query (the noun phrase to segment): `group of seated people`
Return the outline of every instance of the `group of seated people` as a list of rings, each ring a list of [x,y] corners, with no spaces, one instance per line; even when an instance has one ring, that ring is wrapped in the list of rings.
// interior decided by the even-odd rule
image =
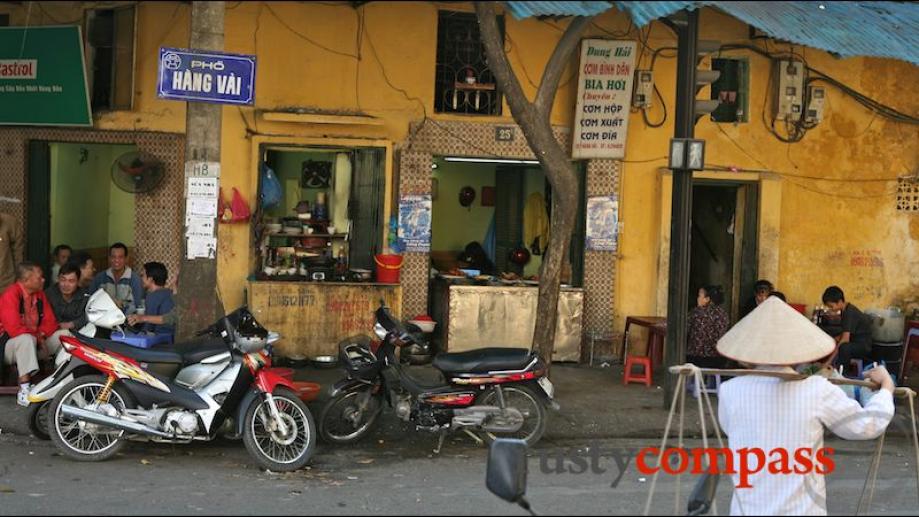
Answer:
[[[91,256],[85,252],[73,253],[68,245],[57,246],[54,251],[53,279],[50,286],[43,290],[45,283],[44,272],[39,264],[26,261],[17,266],[17,280],[0,294],[0,358],[6,365],[17,365],[20,388],[17,401],[21,405],[26,405],[32,377],[39,369],[39,360],[54,356],[61,347],[60,337],[78,331],[88,323],[85,310],[89,297],[99,289],[103,289],[125,314],[128,324],[139,331],[160,334],[174,334],[176,325],[175,306],[172,290],[166,287],[168,272],[166,266],[159,262],[145,262],[139,276],[127,266],[128,248],[123,243],[114,243],[109,250],[109,268],[97,274]]]
[[[730,318],[727,311],[723,308],[724,294],[720,286],[706,286],[699,289],[697,296],[697,305],[690,313],[688,322],[687,361],[703,368],[724,368],[736,366],[716,351],[716,343],[730,328]],[[870,360],[872,339],[870,318],[859,310],[855,305],[846,301],[844,293],[838,286],[830,286],[823,292],[822,301],[835,323],[820,326],[837,341],[837,349],[825,362],[838,366],[848,367],[851,359]],[[754,286],[754,295],[745,306],[741,313],[741,319],[751,312],[772,295],[786,302],[785,296],[775,289],[774,285],[767,280],[758,280]]]

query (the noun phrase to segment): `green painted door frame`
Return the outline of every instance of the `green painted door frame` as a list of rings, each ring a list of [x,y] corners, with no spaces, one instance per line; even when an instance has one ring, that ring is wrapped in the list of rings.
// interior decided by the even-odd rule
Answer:
[[[51,185],[50,154],[50,142],[34,140],[30,140],[29,145],[25,229],[26,236],[25,259],[40,264],[46,273],[46,280],[50,275],[50,230],[51,222],[50,207]]]

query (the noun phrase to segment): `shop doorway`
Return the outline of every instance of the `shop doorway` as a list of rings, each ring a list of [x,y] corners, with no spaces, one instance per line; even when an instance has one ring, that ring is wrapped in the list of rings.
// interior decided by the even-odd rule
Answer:
[[[733,321],[737,321],[745,300],[751,296],[757,272],[758,241],[758,223],[757,216],[759,209],[758,189],[756,183],[728,182],[697,180],[693,188],[693,201],[689,307],[695,307],[697,291],[701,287],[709,285],[721,285],[725,296],[724,306]]]
[[[29,142],[29,166],[26,229],[27,235],[26,258],[42,265],[50,283],[51,251],[58,245],[64,244],[90,253],[99,272],[108,267],[108,247],[115,242],[123,242],[133,251],[135,244],[135,195],[120,188],[112,179],[113,166],[118,158],[137,149],[136,145],[53,142],[33,140]]]
[[[548,224],[551,218],[552,189],[539,165],[534,162],[503,160],[451,157],[434,157],[432,176],[432,223],[431,266],[440,273],[468,267],[461,259],[469,244],[484,249],[489,270],[481,273],[499,277],[503,273],[512,273],[524,279],[538,277],[548,239]],[[578,288],[583,285],[585,204],[584,169],[579,167],[579,203],[576,227],[571,241],[568,264],[563,271],[562,282]],[[525,260],[513,260],[522,256]]]

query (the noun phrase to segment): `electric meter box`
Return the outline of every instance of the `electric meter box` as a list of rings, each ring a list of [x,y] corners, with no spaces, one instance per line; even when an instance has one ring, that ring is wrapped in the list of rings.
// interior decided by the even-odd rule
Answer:
[[[782,60],[778,62],[778,90],[775,95],[776,119],[799,119],[804,108],[803,104],[804,94],[804,66],[801,61]]]
[[[652,106],[653,92],[654,85],[653,78],[653,72],[650,70],[636,70],[635,85],[635,91],[633,97],[633,107],[644,109],[648,109]]]
[[[823,120],[826,89],[823,87],[812,86],[808,88],[808,101],[807,110],[805,116],[807,122],[819,122]]]

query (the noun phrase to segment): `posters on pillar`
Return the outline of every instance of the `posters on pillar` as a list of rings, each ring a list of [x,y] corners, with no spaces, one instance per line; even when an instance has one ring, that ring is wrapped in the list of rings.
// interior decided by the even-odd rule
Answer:
[[[216,257],[217,239],[213,237],[188,237],[187,240],[186,253],[189,260],[200,258],[215,259]]]
[[[572,142],[572,159],[618,159],[624,157],[632,93],[636,47],[636,42],[595,39],[582,40],[577,100]]]
[[[186,237],[196,237],[209,238],[215,236],[215,221],[213,218],[205,217],[199,217],[191,216],[186,219]]]
[[[586,249],[592,251],[617,251],[618,239],[618,201],[616,196],[588,197],[586,214],[587,218],[586,225]]]
[[[400,199],[398,239],[404,244],[404,251],[411,252],[429,252],[431,244],[431,229],[432,199],[431,195],[405,195]]]
[[[186,216],[191,217],[206,217],[217,218],[218,203],[216,198],[211,199],[187,198],[186,203],[187,203]]]
[[[187,181],[187,188],[186,192],[189,199],[193,198],[202,199],[217,199],[219,195],[218,186],[218,179],[214,178],[198,177],[189,177]]]

